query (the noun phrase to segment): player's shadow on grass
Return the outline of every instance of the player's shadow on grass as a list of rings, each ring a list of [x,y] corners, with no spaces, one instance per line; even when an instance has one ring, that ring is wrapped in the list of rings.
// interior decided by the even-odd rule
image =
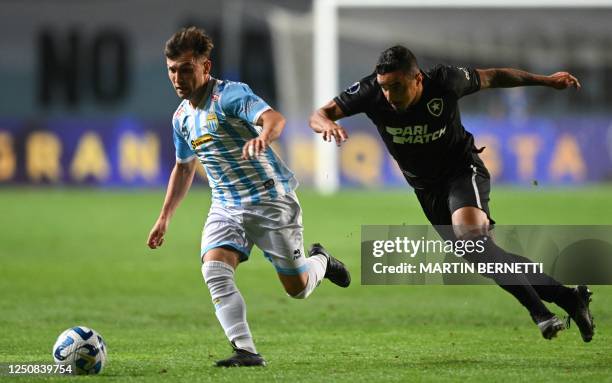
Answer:
[[[554,278],[565,284],[577,284],[608,285],[612,284],[612,245],[605,241],[597,239],[584,239],[573,243],[564,248],[555,260],[552,265],[551,273]]]
[[[515,360],[511,356],[506,355],[498,361],[487,358],[480,359],[468,358],[453,358],[441,360],[415,361],[406,361],[401,364],[407,367],[419,369],[428,368],[437,369],[441,369],[445,367],[451,367],[455,369],[458,367],[467,367],[472,369],[476,366],[481,366],[488,370],[520,369],[529,370],[547,368],[563,370],[570,370],[574,372],[581,371],[592,371],[603,370],[608,371],[609,365],[608,360],[592,360],[592,363],[586,363],[578,364],[573,361],[543,360],[526,359],[522,356],[518,356]]]

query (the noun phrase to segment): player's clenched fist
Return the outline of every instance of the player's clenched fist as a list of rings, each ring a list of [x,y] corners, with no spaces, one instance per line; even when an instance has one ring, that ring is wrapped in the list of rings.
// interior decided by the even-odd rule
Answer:
[[[548,77],[550,82],[549,85],[556,89],[564,89],[572,87],[577,89],[581,89],[581,85],[576,77],[567,72],[556,72]]]
[[[242,150],[242,159],[251,159],[257,157],[267,149],[268,145],[265,139],[260,136],[246,142]]]
[[[167,221],[165,220],[158,219],[155,224],[150,233],[147,241],[147,245],[152,249],[159,247],[163,244],[164,238],[165,233],[167,229]]]

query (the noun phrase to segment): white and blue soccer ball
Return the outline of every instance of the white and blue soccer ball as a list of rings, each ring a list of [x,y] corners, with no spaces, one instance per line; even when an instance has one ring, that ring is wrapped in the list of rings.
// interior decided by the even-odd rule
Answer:
[[[105,343],[101,335],[94,330],[83,326],[77,326],[68,329],[61,333],[54,345],[52,351],[54,360],[56,364],[65,366],[67,372],[80,375],[91,374],[97,374],[101,372],[105,365],[107,357],[107,352]]]

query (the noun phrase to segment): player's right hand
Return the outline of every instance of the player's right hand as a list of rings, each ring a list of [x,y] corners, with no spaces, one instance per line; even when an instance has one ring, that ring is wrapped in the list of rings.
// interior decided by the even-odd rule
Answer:
[[[549,80],[549,86],[559,90],[570,88],[580,89],[581,85],[577,78],[567,72],[557,72],[547,77]]]
[[[152,249],[159,247],[163,244],[165,232],[166,232],[168,224],[167,220],[162,219],[158,219],[152,229],[150,233],[147,241],[147,245]]]
[[[339,125],[335,123],[331,123],[326,125],[322,132],[323,140],[327,142],[332,142],[332,136],[335,141],[337,146],[339,146],[348,139],[348,135],[344,129]]]

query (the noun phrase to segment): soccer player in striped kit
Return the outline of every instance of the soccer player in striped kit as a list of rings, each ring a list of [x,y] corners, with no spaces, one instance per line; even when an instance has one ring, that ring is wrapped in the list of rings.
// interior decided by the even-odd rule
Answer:
[[[191,185],[198,161],[204,166],[212,191],[212,203],[203,232],[201,249],[202,273],[210,292],[218,319],[234,349],[233,355],[217,362],[217,366],[263,366],[266,362],[256,350],[246,317],[246,305],[234,281],[234,272],[239,263],[247,260],[253,245],[259,247],[274,266],[285,290],[291,297],[301,299],[307,298],[325,277],[340,287],[349,287],[350,277],[348,270],[319,244],[312,245],[308,257],[304,257],[301,207],[294,191],[298,184],[293,174],[269,146],[281,133],[285,125],[284,117],[253,92],[245,83],[217,80],[210,76],[211,63],[209,56],[214,44],[202,29],[190,26],[175,33],[165,44],[165,53],[169,77],[179,97],[183,99],[173,117],[172,128],[176,153],[176,163],[171,175],[161,213],[149,235],[148,246],[153,249],[162,245],[170,219]]]

